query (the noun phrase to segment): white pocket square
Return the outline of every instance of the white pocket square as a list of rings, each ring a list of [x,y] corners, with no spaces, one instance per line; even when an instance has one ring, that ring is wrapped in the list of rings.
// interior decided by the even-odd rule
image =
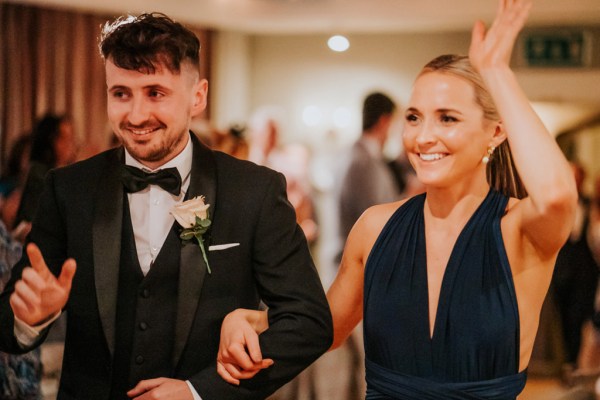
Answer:
[[[230,243],[226,244],[214,245],[209,246],[209,251],[215,251],[224,250],[230,248],[235,247],[240,245],[240,243]]]

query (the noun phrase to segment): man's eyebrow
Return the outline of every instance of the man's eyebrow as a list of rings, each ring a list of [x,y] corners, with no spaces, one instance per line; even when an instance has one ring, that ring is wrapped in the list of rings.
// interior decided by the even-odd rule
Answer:
[[[169,91],[172,90],[167,87],[159,84],[151,84],[143,87],[144,90],[160,89],[165,91]]]
[[[158,84],[150,84],[142,87],[142,89],[147,90],[148,90],[160,89],[164,91],[168,91],[172,90],[165,86]],[[127,86],[123,85],[114,85],[107,89],[110,91],[121,90],[129,90],[131,89]]]
[[[108,91],[122,90],[126,90],[130,89],[126,86],[122,85],[114,85],[110,87],[109,86]]]

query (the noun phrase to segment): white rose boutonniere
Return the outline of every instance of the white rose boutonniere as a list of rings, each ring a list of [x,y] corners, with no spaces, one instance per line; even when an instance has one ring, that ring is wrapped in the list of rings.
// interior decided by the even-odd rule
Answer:
[[[179,237],[185,242],[191,241],[195,237],[202,252],[203,257],[207,267],[208,273],[211,274],[211,270],[208,263],[203,236],[207,231],[211,225],[211,221],[209,217],[208,209],[211,204],[205,204],[205,200],[204,196],[199,196],[184,202],[173,207],[170,212],[178,223],[184,228]]]

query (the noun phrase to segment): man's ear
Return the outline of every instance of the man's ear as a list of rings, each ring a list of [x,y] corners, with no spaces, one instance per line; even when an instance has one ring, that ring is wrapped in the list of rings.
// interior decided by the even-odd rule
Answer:
[[[208,92],[208,83],[206,79],[200,79],[195,85],[195,89],[193,95],[194,97],[192,105],[192,117],[195,117],[199,115],[206,109]]]

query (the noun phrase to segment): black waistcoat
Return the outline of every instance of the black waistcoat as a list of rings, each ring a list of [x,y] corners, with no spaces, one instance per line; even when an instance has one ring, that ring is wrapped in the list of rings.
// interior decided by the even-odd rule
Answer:
[[[116,319],[116,334],[111,399],[128,399],[126,392],[134,387],[140,380],[161,377],[173,377],[172,353],[175,329],[180,251],[181,243],[174,226],[170,231],[158,255],[146,276],[142,274],[137,255],[127,198],[124,204],[124,213],[122,238]]]

